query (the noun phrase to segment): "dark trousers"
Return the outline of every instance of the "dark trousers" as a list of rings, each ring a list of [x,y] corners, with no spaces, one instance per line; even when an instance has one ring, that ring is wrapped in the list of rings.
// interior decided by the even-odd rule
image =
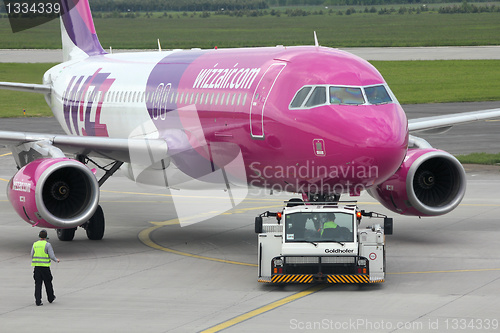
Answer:
[[[42,295],[42,282],[44,283],[48,301],[51,302],[55,299],[52,282],[53,278],[51,272],[50,267],[35,266],[34,269],[33,276],[35,283],[35,296],[36,304],[40,304]]]

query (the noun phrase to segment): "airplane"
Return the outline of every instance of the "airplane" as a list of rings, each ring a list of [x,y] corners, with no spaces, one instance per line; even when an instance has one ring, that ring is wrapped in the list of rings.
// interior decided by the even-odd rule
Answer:
[[[207,186],[226,191],[234,184],[302,194],[305,201],[336,202],[345,194],[356,196],[365,190],[389,210],[403,215],[432,216],[446,214],[457,207],[465,194],[466,182],[465,171],[457,159],[447,152],[433,148],[427,141],[410,133],[429,130],[444,131],[457,124],[500,116],[500,109],[496,109],[408,120],[402,107],[377,69],[363,59],[344,51],[319,46],[315,36],[315,46],[200,49],[110,54],[104,51],[98,39],[87,0],[63,0],[61,19],[63,62],[48,70],[43,77],[43,84],[0,82],[0,88],[43,94],[66,135],[0,131],[0,144],[10,148],[19,170],[8,183],[8,198],[20,217],[33,226],[56,229],[59,240],[71,241],[78,227],[86,228],[88,239],[99,240],[104,236],[104,214],[99,204],[99,187],[120,168],[135,182],[175,188],[196,180],[192,188]],[[99,180],[90,165],[96,157],[113,161],[103,168],[105,173]],[[224,179],[220,182],[210,178],[216,173]]]

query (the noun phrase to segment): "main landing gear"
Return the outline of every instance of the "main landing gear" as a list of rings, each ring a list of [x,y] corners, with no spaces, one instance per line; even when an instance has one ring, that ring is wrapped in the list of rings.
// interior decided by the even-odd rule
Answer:
[[[85,228],[88,239],[93,240],[100,240],[103,238],[105,229],[105,219],[102,207],[99,204],[94,214],[88,221],[79,227]],[[100,186],[120,168],[123,163],[124,162],[116,161],[106,166],[102,167],[88,157],[80,154],[76,159],[84,164],[88,164],[88,162],[92,162],[96,166],[105,171],[105,174],[100,178],[98,182]],[[57,236],[60,241],[73,241],[77,228],[71,228],[69,229],[57,229]]]
[[[88,239],[93,240],[100,240],[103,238],[105,229],[105,219],[103,211],[100,204],[94,214],[87,222],[80,226],[85,229]],[[64,241],[73,241],[77,228],[71,228],[69,229],[57,229],[57,236],[59,240]]]

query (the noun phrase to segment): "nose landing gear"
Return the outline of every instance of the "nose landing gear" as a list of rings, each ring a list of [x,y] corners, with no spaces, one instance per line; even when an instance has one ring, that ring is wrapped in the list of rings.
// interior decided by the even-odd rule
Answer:
[[[303,194],[304,199],[310,202],[320,202],[324,203],[329,202],[338,202],[340,199],[341,195],[339,194],[335,194],[311,193],[306,193],[308,194]]]

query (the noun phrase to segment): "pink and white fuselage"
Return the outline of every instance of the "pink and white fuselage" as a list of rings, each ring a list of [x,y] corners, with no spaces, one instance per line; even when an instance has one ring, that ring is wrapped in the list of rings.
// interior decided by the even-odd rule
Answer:
[[[243,49],[226,49],[94,55],[82,61],[62,63],[46,73],[43,82],[54,86],[50,102],[53,111],[67,134],[132,138],[141,126],[140,134],[163,138],[170,144],[172,128],[189,130],[189,120],[184,119],[183,112],[196,112],[207,145],[225,144],[227,150],[241,151],[246,166],[247,184],[292,192],[322,193],[328,192],[356,194],[389,178],[399,167],[406,153],[408,141],[407,119],[403,110],[377,70],[367,62],[349,53],[329,48],[308,46]],[[320,101],[323,105],[290,107],[295,95],[303,86],[324,87],[360,88],[383,85],[391,97],[391,102],[377,105],[366,102],[352,105]],[[190,154],[188,161],[177,161],[185,173],[194,177],[201,176],[195,165],[197,160]],[[209,161],[210,156],[200,150],[198,157]],[[168,149],[176,149],[173,142]]]

